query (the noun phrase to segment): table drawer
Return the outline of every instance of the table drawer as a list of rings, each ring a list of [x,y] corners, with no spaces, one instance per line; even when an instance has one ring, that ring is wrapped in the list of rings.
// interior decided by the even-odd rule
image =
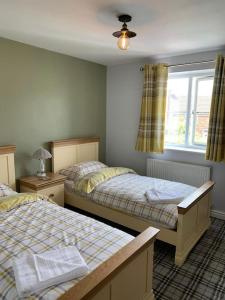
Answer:
[[[49,197],[60,206],[64,206],[64,183],[63,183],[61,184],[60,184],[43,189],[41,189],[37,191],[35,191],[28,187],[22,185],[21,188],[21,192],[34,192],[39,193],[45,195]]]

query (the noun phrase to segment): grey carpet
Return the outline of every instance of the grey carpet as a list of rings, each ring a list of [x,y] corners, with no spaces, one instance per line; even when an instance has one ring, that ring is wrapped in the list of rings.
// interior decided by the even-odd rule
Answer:
[[[216,219],[212,219],[212,225],[197,244],[190,254],[182,267],[176,267],[174,264],[174,247],[168,245],[168,244],[157,241],[155,247],[154,266],[153,287],[156,299],[159,300],[198,300],[202,299],[225,300],[225,221]]]

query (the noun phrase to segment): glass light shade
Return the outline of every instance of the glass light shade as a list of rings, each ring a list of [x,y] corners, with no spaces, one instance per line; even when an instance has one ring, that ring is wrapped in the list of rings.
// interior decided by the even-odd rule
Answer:
[[[38,150],[34,152],[32,157],[35,159],[41,160],[40,161],[40,169],[37,173],[37,176],[42,178],[46,178],[45,165],[45,160],[50,158],[52,157],[51,153],[49,153],[46,149],[42,148],[38,149]]]
[[[130,44],[130,40],[128,36],[127,38],[126,32],[123,32],[121,36],[118,39],[118,43],[117,41],[118,48],[122,50],[126,50],[128,49]]]
[[[52,157],[51,153],[47,151],[47,150],[43,148],[39,148],[38,150],[33,153],[32,157],[35,159],[48,159]]]

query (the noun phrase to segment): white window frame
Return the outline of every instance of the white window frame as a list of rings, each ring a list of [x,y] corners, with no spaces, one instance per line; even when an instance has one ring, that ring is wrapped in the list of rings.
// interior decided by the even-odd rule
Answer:
[[[179,144],[175,144],[165,143],[165,148],[167,149],[184,150],[186,149],[190,151],[192,150],[196,150],[201,152],[205,152],[206,146],[202,144],[202,145],[198,144],[194,144],[194,130],[196,121],[195,114],[196,116],[197,98],[197,88],[195,87],[193,90],[193,83],[196,85],[197,81],[208,78],[213,78],[214,76],[214,69],[206,69],[204,70],[193,71],[179,72],[173,72],[169,73],[168,79],[188,78],[189,82],[188,86],[187,101],[187,107],[186,122],[185,139],[185,143],[181,145]],[[196,78],[196,82],[194,83],[194,79],[192,78]]]

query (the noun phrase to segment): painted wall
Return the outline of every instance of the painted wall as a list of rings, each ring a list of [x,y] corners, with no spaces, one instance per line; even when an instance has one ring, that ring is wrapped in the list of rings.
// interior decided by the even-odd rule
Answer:
[[[101,65],[70,57],[12,41],[0,38],[0,145],[11,144],[16,144],[17,148],[16,155],[16,173],[17,177],[23,175],[35,173],[38,163],[37,161],[31,159],[32,153],[41,146],[49,147],[47,142],[56,139],[97,135],[101,137],[101,146],[100,153],[102,161],[105,157],[106,89],[106,67]]]
[[[193,163],[212,167],[212,177],[216,184],[212,197],[213,203],[213,209],[223,211],[225,211],[225,163],[212,163],[204,159],[204,154],[170,150],[166,150],[164,154],[160,155],[153,155],[136,152],[134,148],[136,141],[140,112],[143,78],[143,72],[139,71],[144,62],[142,60],[140,63],[114,66],[107,68],[107,128],[106,159],[108,164],[113,165],[118,165],[131,167],[141,174],[146,174],[146,158],[149,157]],[[173,64],[214,59],[216,55],[216,51],[201,53],[176,57],[164,58],[158,60],[169,64]],[[214,64],[204,64],[202,65],[195,65],[170,69],[170,72],[179,71],[196,70],[206,68],[212,68]],[[151,62],[146,60],[145,63]]]

